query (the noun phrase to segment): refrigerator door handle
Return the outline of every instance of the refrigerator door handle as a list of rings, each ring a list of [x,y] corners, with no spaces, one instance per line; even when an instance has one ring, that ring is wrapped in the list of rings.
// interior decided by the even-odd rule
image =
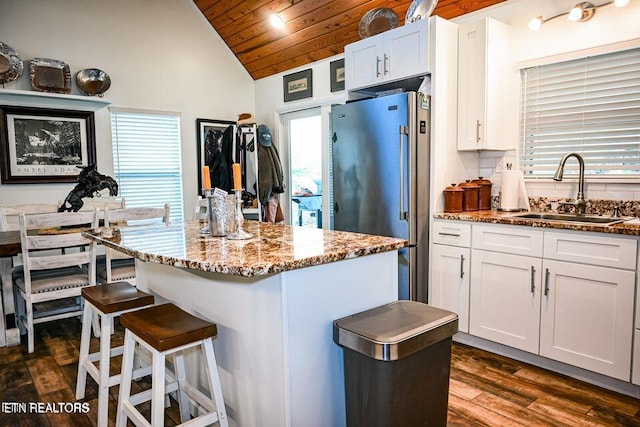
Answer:
[[[400,220],[407,220],[407,213],[404,209],[405,205],[405,196],[404,192],[405,186],[405,163],[404,159],[405,155],[404,150],[404,140],[403,136],[409,134],[408,127],[403,125],[399,126],[400,142],[400,202],[400,214],[399,216]]]

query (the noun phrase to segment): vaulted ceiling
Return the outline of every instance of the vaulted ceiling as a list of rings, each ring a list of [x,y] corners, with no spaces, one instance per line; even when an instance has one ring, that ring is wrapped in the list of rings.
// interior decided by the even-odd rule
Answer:
[[[358,29],[361,18],[371,9],[382,7],[391,8],[398,16],[399,25],[403,25],[405,16],[413,0],[194,0],[197,6],[250,74],[253,79],[258,79],[285,71],[342,53],[345,45],[360,40]],[[432,15],[450,19],[506,0],[440,0]],[[279,13],[286,21],[286,27],[280,30],[273,28],[268,21],[271,13]]]

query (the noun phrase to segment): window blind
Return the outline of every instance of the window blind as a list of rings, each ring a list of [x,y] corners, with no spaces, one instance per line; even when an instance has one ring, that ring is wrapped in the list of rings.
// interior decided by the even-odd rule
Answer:
[[[591,178],[640,178],[640,49],[636,48],[552,64],[534,67],[521,70],[521,142],[520,159],[526,178],[551,178],[563,155],[572,152],[580,153],[585,161],[585,175]],[[577,173],[578,163],[570,160],[566,166],[566,174]]]
[[[180,142],[180,117],[176,115],[157,113],[142,113],[116,110],[111,112],[114,167],[115,178],[119,185],[119,194],[125,198],[126,207],[163,207],[166,202],[170,204],[172,222],[183,222],[183,201]]]

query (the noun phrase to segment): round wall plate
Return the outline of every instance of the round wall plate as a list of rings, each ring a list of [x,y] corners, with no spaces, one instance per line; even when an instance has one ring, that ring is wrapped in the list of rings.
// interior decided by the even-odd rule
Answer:
[[[24,64],[13,48],[1,42],[0,43],[0,84],[2,84],[16,80],[21,77],[24,69]]]

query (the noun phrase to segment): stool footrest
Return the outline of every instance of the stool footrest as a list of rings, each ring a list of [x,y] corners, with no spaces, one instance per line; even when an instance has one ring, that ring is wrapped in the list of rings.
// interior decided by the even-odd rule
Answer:
[[[212,400],[205,395],[190,384],[185,382],[182,386],[184,391],[187,395],[190,398],[205,409],[210,412],[217,411],[213,404]]]
[[[134,406],[138,405],[142,403],[150,401],[152,397],[152,388],[147,390],[143,391],[129,397],[129,401],[133,403]],[[177,391],[179,387],[177,382],[173,382],[165,384],[165,394]]]
[[[99,383],[100,372],[98,368],[88,360],[83,363],[83,365],[89,375],[93,378],[96,383]],[[139,368],[133,371],[132,377],[133,381],[139,379],[145,376],[151,375],[152,369],[151,365],[145,367]],[[109,377],[108,382],[108,387],[120,384],[121,380],[121,374],[119,373]]]

